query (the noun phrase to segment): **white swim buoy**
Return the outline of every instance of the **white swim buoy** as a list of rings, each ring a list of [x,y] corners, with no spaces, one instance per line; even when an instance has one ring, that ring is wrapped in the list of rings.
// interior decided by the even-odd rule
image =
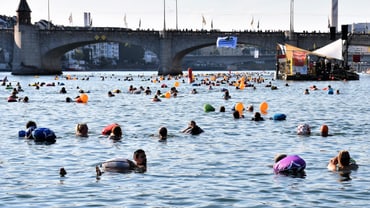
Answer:
[[[102,163],[102,167],[104,171],[111,172],[129,172],[133,170],[135,165],[134,164],[133,162],[127,159],[123,158],[113,158]]]

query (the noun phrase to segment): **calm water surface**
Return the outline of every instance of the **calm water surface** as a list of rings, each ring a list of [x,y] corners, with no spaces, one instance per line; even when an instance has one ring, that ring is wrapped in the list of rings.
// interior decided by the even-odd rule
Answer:
[[[233,86],[221,85],[209,91],[208,86],[194,86],[180,81],[178,98],[163,98],[161,103],[150,102],[153,95],[131,94],[126,91],[130,85],[148,87],[154,92],[158,89],[165,93],[170,88],[161,88],[161,84],[174,85],[175,79],[154,83],[150,81],[155,72],[66,72],[77,80],[66,80],[63,76],[54,81],[54,76],[35,77],[31,76],[13,76],[8,73],[0,73],[0,79],[7,76],[14,86],[19,81],[24,91],[18,95],[30,97],[30,103],[7,103],[11,91],[2,86],[0,91],[1,125],[0,167],[1,177],[0,207],[294,207],[367,207],[370,189],[369,146],[370,75],[361,75],[360,81],[336,82],[289,82],[288,88],[285,81],[271,81],[279,90],[273,90],[264,86],[272,79],[267,73],[265,83],[255,85],[256,89],[236,90]],[[128,174],[106,173],[97,180],[94,166],[105,160],[115,157],[132,158],[132,153],[141,147],[148,153],[148,171],[144,174]],[[306,177],[302,178],[275,175],[272,170],[273,159],[276,153],[298,154],[307,161]],[[38,145],[17,137],[18,131],[25,129],[25,123],[29,120],[35,120],[39,127],[48,127],[56,132],[57,143],[51,145]],[[360,166],[359,170],[351,173],[351,180],[347,180],[326,169],[327,162],[342,149],[347,149]],[[243,102],[245,106],[253,103],[256,111],[264,100],[270,105],[264,122],[254,122],[250,120],[253,114],[245,112],[245,119],[233,120],[231,108],[237,102]],[[107,125],[114,122],[119,123],[123,128],[123,140],[115,143],[101,135],[101,130]],[[190,120],[195,120],[206,132],[198,136],[183,135],[180,131],[185,128]],[[88,104],[66,103],[65,98],[79,96],[78,88],[90,92]],[[89,138],[79,138],[74,135],[74,126],[80,122],[86,122],[90,128]],[[308,95],[303,95],[303,91],[313,84],[322,89],[330,85],[335,89],[339,89],[342,94],[328,95],[325,90],[313,91]],[[67,94],[58,94],[62,86],[36,88],[28,85],[36,82],[55,83],[60,82],[65,84]],[[312,135],[308,137],[296,136],[296,126],[301,123],[309,123],[312,129]],[[166,143],[158,142],[154,135],[162,124],[168,128],[170,137]],[[329,126],[329,133],[334,136],[324,138],[319,135],[320,126],[325,123]],[[288,120],[278,122],[267,119],[275,113],[285,113]],[[226,101],[222,99],[222,88],[229,88],[232,98]],[[207,103],[214,105],[216,112],[205,113],[202,106]],[[108,97],[106,92],[119,88],[123,92],[113,97]],[[64,167],[68,173],[63,179],[59,175],[59,167]],[[217,111],[222,104],[227,109],[224,114]],[[123,81],[131,74],[134,81]],[[200,94],[189,94],[194,87]],[[198,84],[203,74],[198,74]]]

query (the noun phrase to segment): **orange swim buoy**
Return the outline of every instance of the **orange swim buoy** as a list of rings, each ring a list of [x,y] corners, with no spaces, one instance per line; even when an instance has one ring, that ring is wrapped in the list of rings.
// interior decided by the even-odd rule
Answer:
[[[326,137],[327,135],[328,137],[328,126],[324,124],[325,125],[322,125],[320,129],[321,135],[322,136]]]

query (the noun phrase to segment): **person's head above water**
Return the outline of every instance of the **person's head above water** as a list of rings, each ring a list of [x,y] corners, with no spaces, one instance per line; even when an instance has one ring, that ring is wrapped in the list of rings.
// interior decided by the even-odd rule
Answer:
[[[88,136],[88,127],[86,123],[80,123],[76,125],[76,134],[77,136],[86,137]]]
[[[166,127],[163,127],[159,128],[159,132],[158,130],[160,140],[166,140],[167,138],[167,134],[168,132]]]

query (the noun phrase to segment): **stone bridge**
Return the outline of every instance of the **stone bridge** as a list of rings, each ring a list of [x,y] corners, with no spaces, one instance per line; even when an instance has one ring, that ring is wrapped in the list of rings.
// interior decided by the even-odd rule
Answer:
[[[238,36],[238,44],[252,45],[265,50],[275,50],[277,43],[289,43],[301,48],[312,50],[314,46],[319,47],[330,43],[329,33],[295,33],[292,35],[282,32],[231,32],[209,31],[148,31],[138,30],[134,31],[123,28],[90,28],[68,27],[56,29],[42,30],[33,25],[19,25],[15,27],[14,32],[7,30],[0,30],[0,48],[7,50],[12,51],[12,73],[21,75],[24,74],[58,74],[62,72],[61,63],[61,57],[67,52],[78,47],[90,44],[102,42],[108,42],[127,43],[140,46],[157,54],[160,61],[159,74],[178,74],[182,72],[181,63],[184,56],[195,50],[210,46],[215,45],[218,37],[231,36]],[[353,34],[349,37],[352,45],[369,45],[370,41],[369,35]]]
[[[277,43],[288,43],[298,47],[310,50],[315,46],[320,47],[331,42],[329,33],[293,33],[283,32],[239,31],[224,32],[222,31],[189,31],[167,30],[163,31],[137,30],[133,30],[122,28],[67,27],[60,26],[47,29],[41,29],[31,23],[31,11],[26,0],[21,0],[17,12],[17,21],[13,31],[8,29],[0,29],[0,52],[9,54],[11,62],[12,74],[20,75],[49,74],[62,74],[61,61],[62,56],[67,52],[78,47],[90,44],[102,42],[109,42],[126,43],[141,46],[145,49],[153,51],[159,57],[160,63],[158,74],[163,75],[171,74],[176,75],[182,73],[181,62],[184,56],[195,50],[205,47],[215,45],[218,37],[231,36],[236,36],[238,39],[238,44],[252,45],[263,50],[275,50]],[[349,39],[352,45],[370,45],[370,40],[369,34],[350,34]],[[338,39],[340,34],[336,34]]]

